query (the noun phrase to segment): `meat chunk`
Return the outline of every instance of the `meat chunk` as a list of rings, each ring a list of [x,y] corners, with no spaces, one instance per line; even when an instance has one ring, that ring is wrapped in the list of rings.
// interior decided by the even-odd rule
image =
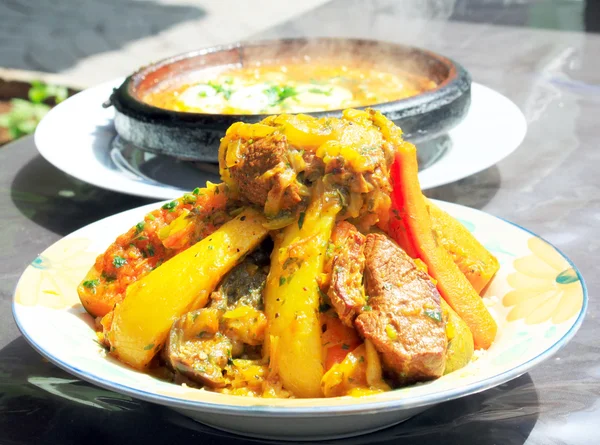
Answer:
[[[303,185],[296,180],[297,174],[289,160],[288,144],[284,135],[276,134],[264,137],[260,139],[243,142],[240,148],[241,154],[235,164],[229,167],[229,171],[241,194],[250,203],[263,207],[270,201],[274,208],[288,210],[293,208],[302,201],[301,189]]]
[[[333,249],[331,263],[331,279],[328,296],[341,321],[348,327],[354,327],[354,320],[366,304],[364,289],[362,282],[365,262],[364,252],[365,236],[358,231],[355,226],[347,222],[343,221],[336,225],[331,240]]]
[[[173,323],[164,352],[166,361],[173,370],[192,380],[213,388],[221,388],[227,385],[227,371],[231,359],[241,357],[254,358],[263,342],[267,323],[263,310],[263,301],[262,294],[268,272],[265,266],[269,263],[269,256],[263,245],[227,274],[218,287],[211,295],[210,306],[187,313]]]
[[[441,376],[444,370],[447,341],[440,305],[440,296],[435,286],[424,272],[418,269],[412,259],[385,235],[379,234],[368,234],[365,245],[365,288],[371,310],[362,312],[357,318],[355,324],[358,331],[365,338],[371,340],[381,356],[385,367],[399,383],[408,383],[433,379]]]

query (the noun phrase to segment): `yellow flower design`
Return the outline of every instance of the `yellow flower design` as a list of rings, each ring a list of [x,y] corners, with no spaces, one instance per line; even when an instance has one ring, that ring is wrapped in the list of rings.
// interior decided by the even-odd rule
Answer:
[[[528,324],[539,324],[551,319],[554,324],[561,323],[569,319],[579,312],[583,303],[583,290],[577,273],[565,259],[550,245],[539,238],[533,237],[528,240],[528,246],[533,254],[528,256],[516,259],[513,263],[516,272],[511,274],[507,277],[508,284],[514,289],[506,294],[503,299],[503,306],[512,307],[507,317],[507,322],[522,319]]]
[[[41,306],[56,309],[67,308],[79,303],[76,288],[94,262],[95,254],[87,251],[91,240],[80,238],[68,238],[52,246],[34,260],[26,270],[21,278],[15,298],[16,303],[27,306]]]

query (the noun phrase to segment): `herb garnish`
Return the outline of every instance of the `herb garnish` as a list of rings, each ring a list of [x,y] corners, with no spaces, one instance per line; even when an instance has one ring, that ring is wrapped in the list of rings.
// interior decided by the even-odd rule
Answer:
[[[126,264],[127,264],[127,260],[121,256],[115,255],[113,259],[113,264],[115,268],[119,268]]]
[[[92,294],[96,292],[96,287],[99,283],[99,279],[93,279],[91,280],[87,280],[82,283],[84,287],[92,290]]]
[[[439,322],[443,321],[442,320],[442,318],[441,311],[437,310],[433,310],[427,309],[425,311],[424,309],[424,314],[430,318]]]
[[[275,85],[263,91],[268,96],[269,100],[269,106],[281,105],[286,99],[297,96],[299,94],[295,87],[289,86],[279,86]]]
[[[167,203],[162,206],[162,209],[168,210],[169,212],[173,212],[176,207],[177,207],[178,203],[177,201],[172,201],[168,203]]]
[[[233,90],[229,88],[225,88],[224,86],[211,81],[209,81],[208,84],[211,87],[218,93],[223,94],[226,100],[229,100],[232,94],[233,94]]]
[[[300,212],[298,220],[298,225],[299,229],[302,229],[302,225],[303,226],[306,214],[305,212]]]
[[[311,88],[307,91],[314,94],[320,94],[328,96],[331,96],[332,92],[333,89],[331,87],[329,90],[325,90],[318,88]]]

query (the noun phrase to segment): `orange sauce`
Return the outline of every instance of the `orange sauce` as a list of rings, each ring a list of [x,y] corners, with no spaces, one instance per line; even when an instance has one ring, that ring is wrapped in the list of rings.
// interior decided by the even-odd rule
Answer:
[[[229,69],[209,79],[204,78],[190,83],[168,86],[148,93],[143,99],[146,103],[160,108],[177,111],[216,114],[268,114],[313,112],[365,106],[402,99],[435,88],[436,83],[424,77],[418,77],[408,73],[395,73],[379,70],[369,67],[351,67],[340,64],[290,63],[285,65],[266,65]]]

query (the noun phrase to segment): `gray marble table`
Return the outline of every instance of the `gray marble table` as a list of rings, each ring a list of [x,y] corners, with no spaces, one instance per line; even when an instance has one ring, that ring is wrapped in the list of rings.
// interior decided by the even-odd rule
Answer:
[[[427,192],[433,197],[475,207],[526,227],[557,245],[580,269],[588,286],[590,303],[586,320],[576,337],[553,358],[505,385],[466,398],[441,404],[397,427],[358,440],[354,443],[489,444],[600,444],[600,340],[600,261],[600,178],[600,56],[600,34],[582,32],[600,24],[600,19],[578,2],[554,2],[554,10],[535,1],[517,2],[501,9],[498,2],[372,1],[336,0],[256,36],[260,38],[304,36],[341,36],[374,38],[425,46],[458,60],[470,70],[474,79],[507,95],[525,112],[529,127],[527,137],[516,152],[492,168],[458,182]],[[12,291],[21,271],[38,253],[65,234],[102,217],[143,204],[147,201],[94,188],[60,173],[37,154],[31,137],[0,149],[0,209],[2,213],[0,276],[0,444],[48,443],[53,444],[147,441],[151,443],[197,441],[207,444],[257,442],[213,431],[160,407],[116,395],[74,379],[43,360],[28,346],[13,324],[10,307]],[[33,383],[39,375],[54,384],[44,387]]]

